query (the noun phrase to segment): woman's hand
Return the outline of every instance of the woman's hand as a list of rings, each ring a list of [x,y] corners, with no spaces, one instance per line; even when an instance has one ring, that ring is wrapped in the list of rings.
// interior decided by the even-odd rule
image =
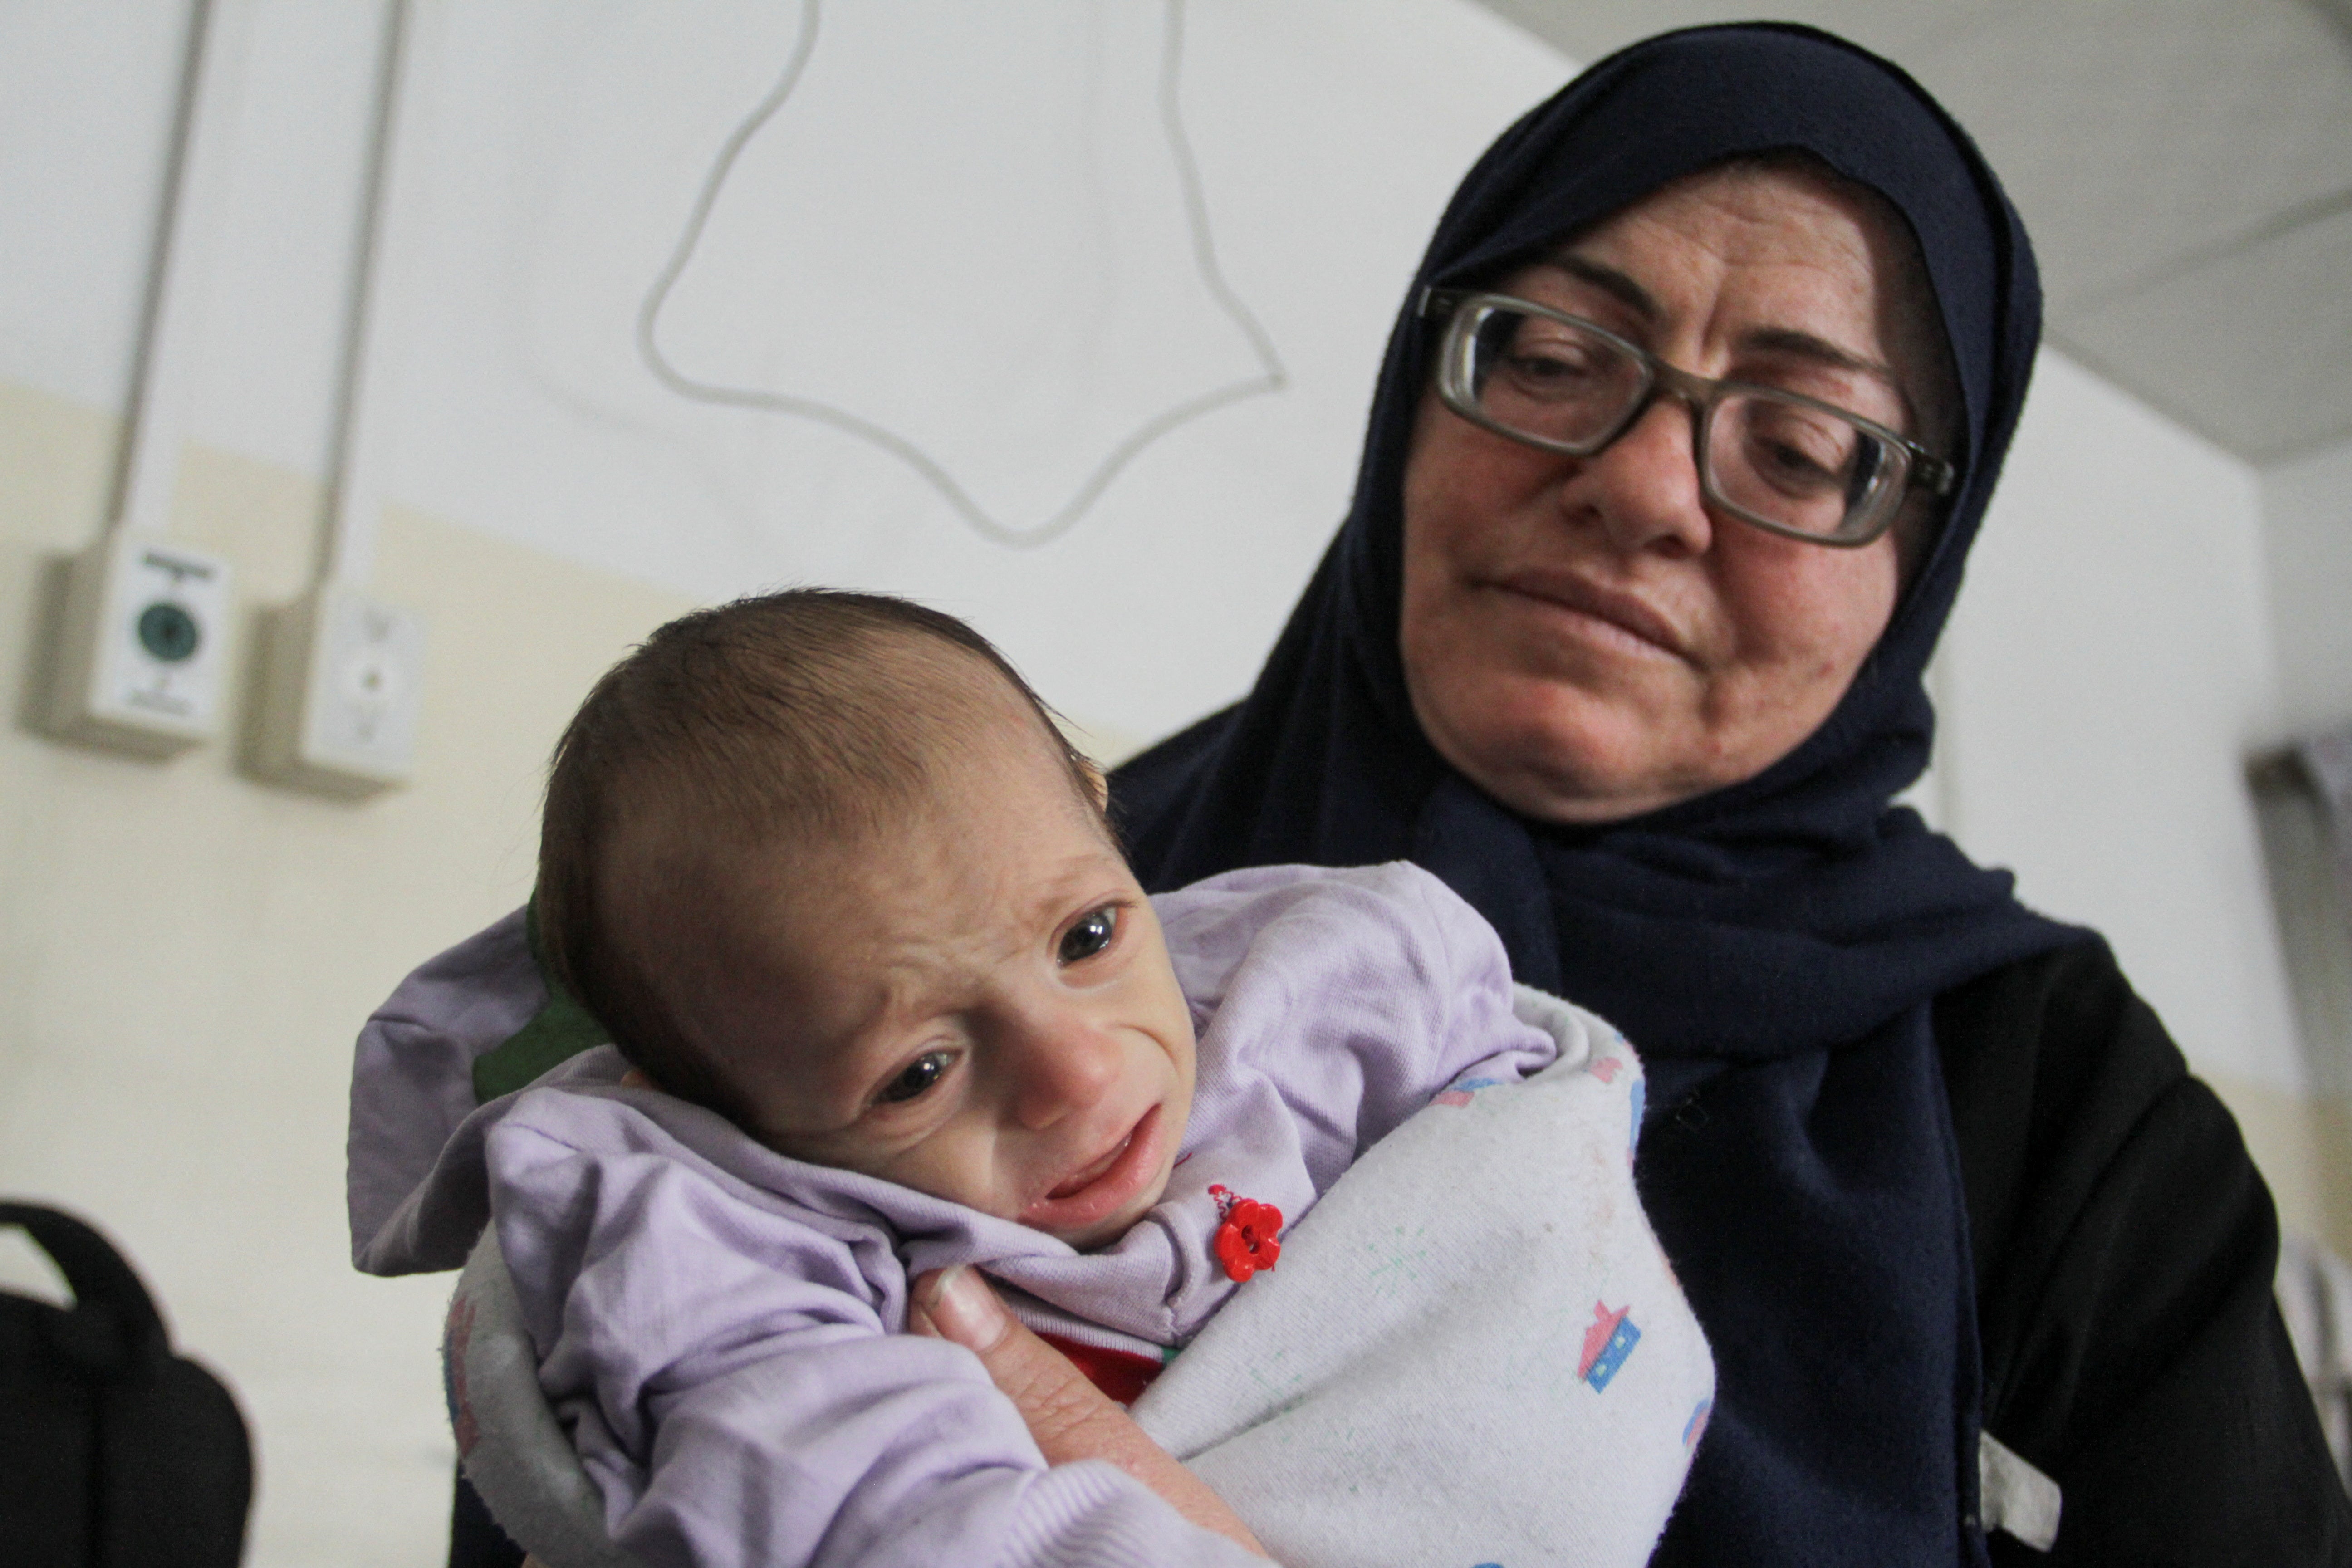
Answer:
[[[908,1321],[911,1331],[949,1340],[975,1352],[998,1387],[1019,1409],[1049,1466],[1092,1458],[1108,1460],[1143,1483],[1192,1521],[1265,1556],[1265,1549],[1215,1493],[1158,1445],[1068,1361],[1007,1312],[977,1270],[960,1265],[919,1277],[914,1281]]]

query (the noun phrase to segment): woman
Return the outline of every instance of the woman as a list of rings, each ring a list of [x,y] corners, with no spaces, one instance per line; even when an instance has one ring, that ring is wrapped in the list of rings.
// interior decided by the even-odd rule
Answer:
[[[2275,1220],[2234,1128],[2090,933],[2044,921],[1890,798],[1926,765],[1933,718],[1920,684],[2020,411],[2040,328],[2037,274],[2019,220],[1966,136],[1898,69],[1822,33],[1755,25],[1668,34],[1600,63],[1507,133],[1469,174],[1443,219],[1388,347],[1352,509],[1249,697],[1129,763],[1113,786],[1143,879],[1163,889],[1243,864],[1414,859],[1442,875],[1501,929],[1520,978],[1610,1016],[1645,1054],[1652,1095],[1637,1167],[1645,1202],[1719,1356],[1719,1403],[1657,1562],[1871,1565],[1983,1561],[1979,1465],[2055,1479],[2063,1507],[2051,1562],[2352,1562],[2352,1529],[2270,1298]],[[965,1291],[954,1336],[979,1344],[1029,1409],[1073,1397]],[[1054,1457],[1134,1448],[1101,1407],[1069,1430],[1038,1421]],[[2004,1533],[1994,1560],[2039,1560]]]

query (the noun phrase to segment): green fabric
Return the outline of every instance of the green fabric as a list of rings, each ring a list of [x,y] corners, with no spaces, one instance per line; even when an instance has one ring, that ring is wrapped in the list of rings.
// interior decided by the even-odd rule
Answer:
[[[568,1058],[609,1041],[610,1034],[578,1000],[549,977],[541,951],[535,901],[527,910],[526,923],[530,950],[547,992],[547,1002],[520,1030],[474,1061],[470,1076],[479,1103],[524,1087]]]

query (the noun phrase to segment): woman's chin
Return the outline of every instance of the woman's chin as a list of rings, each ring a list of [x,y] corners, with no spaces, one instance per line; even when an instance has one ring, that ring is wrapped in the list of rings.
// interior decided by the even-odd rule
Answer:
[[[1704,791],[1670,789],[1642,776],[1584,775],[1565,779],[1554,774],[1522,773],[1517,777],[1499,780],[1499,787],[1472,777],[1483,790],[1519,815],[1538,821],[1565,826],[1593,826],[1628,819],[1676,803]]]
[[[1628,693],[1587,689],[1555,679],[1520,679],[1496,682],[1484,692],[1467,692],[1431,711],[1416,700],[1417,718],[1441,756],[1485,793],[1524,816],[1567,825],[1594,824],[1632,817],[1703,792],[1712,784],[1692,783],[1660,739],[1673,727],[1661,724],[1654,704],[1634,700]]]

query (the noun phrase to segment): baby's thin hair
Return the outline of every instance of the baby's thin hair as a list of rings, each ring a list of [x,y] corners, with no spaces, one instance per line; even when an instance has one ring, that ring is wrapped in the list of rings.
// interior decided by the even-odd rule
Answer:
[[[646,815],[719,845],[757,846],[797,833],[826,839],[872,831],[919,796],[941,759],[972,744],[990,720],[972,707],[968,660],[977,659],[1017,692],[1068,768],[1074,789],[1099,821],[1094,767],[1062,733],[1044,702],[989,640],[952,616],[890,595],[801,587],[751,597],[689,614],[661,627],[597,681],[553,752],[543,812],[534,914],[540,956],[551,979],[593,1013],[628,1059],[669,1091],[741,1121],[748,1110],[705,1053],[687,1038],[621,928],[632,911],[611,906],[612,879],[601,873],[622,826]]]

